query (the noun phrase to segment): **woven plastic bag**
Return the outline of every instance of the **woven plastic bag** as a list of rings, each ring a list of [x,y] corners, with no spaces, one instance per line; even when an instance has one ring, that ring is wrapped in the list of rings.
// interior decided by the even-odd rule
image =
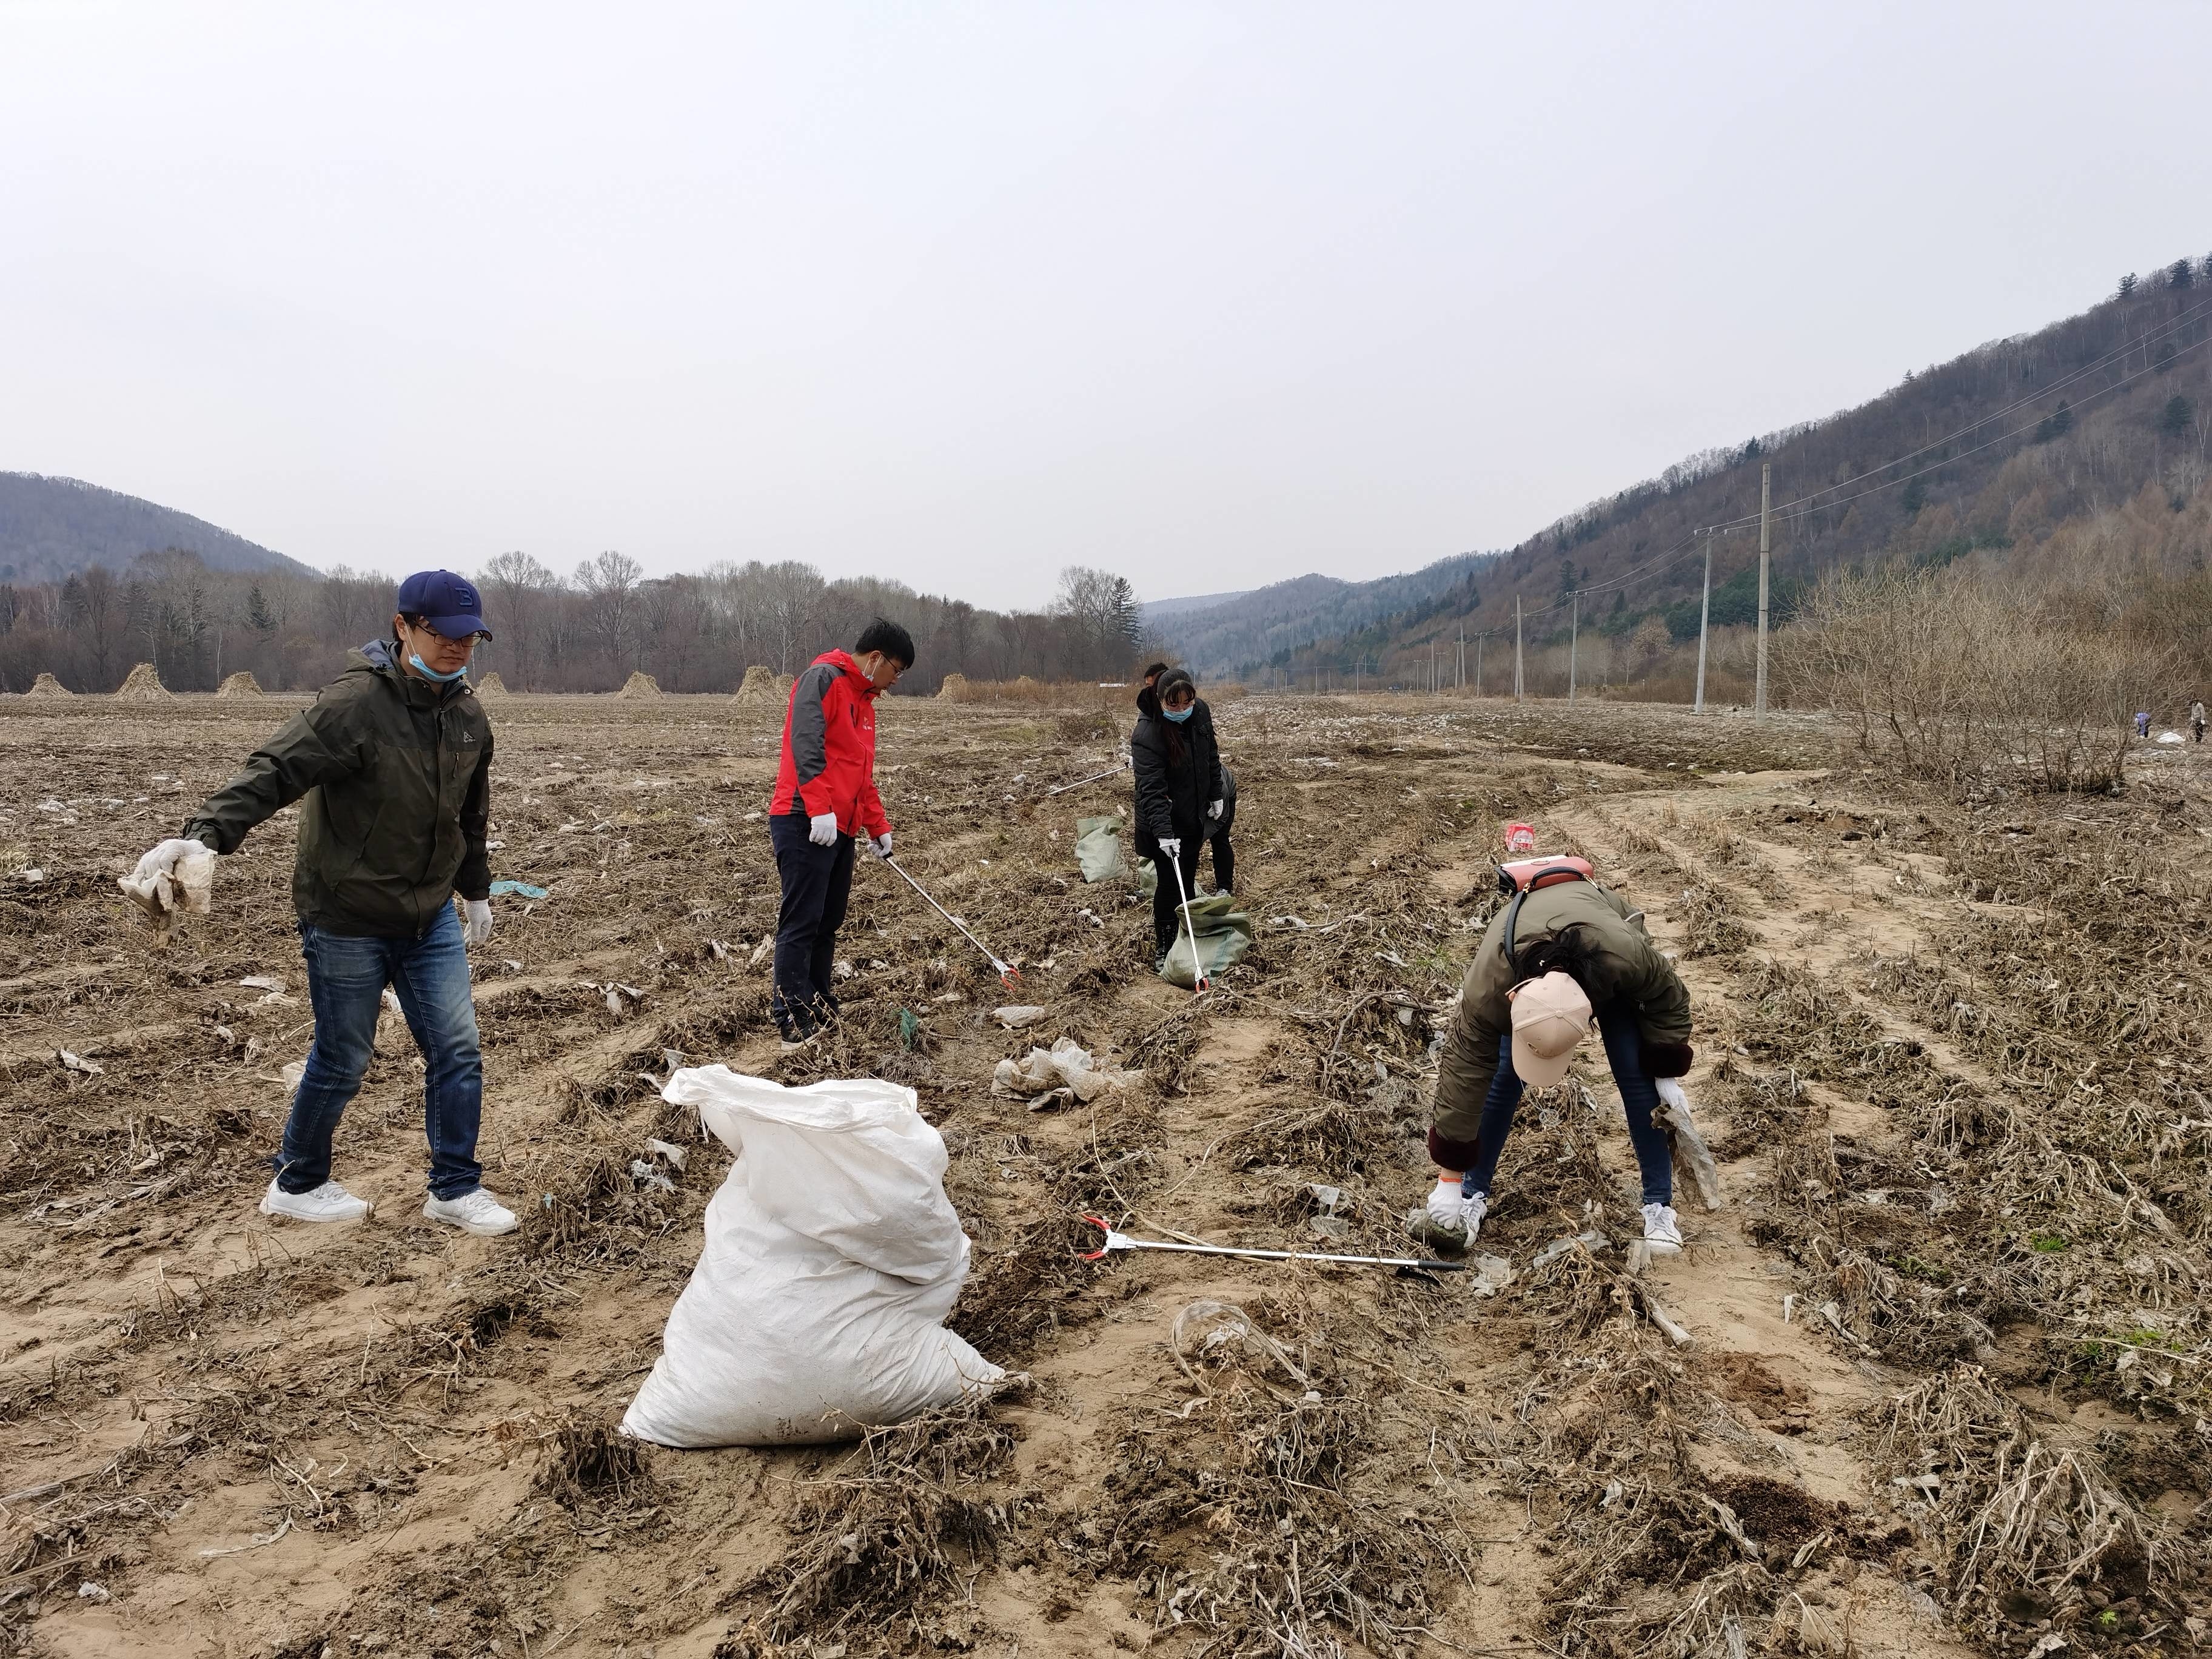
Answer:
[[[943,1325],[967,1277],[970,1245],[942,1186],[948,1158],[939,1133],[919,1115],[913,1091],[878,1079],[831,1081],[795,1089],[715,1066],[676,1070],[663,1090],[664,1100],[697,1108],[707,1127],[737,1158],[706,1212],[702,1255],[668,1319],[661,1355],[624,1416],[624,1432],[670,1447],[759,1445],[842,1441],[993,1384],[1004,1374]]]
[[[1242,958],[1250,948],[1255,934],[1254,924],[1231,894],[1218,894],[1190,899],[1188,907],[1189,927],[1180,928],[1160,969],[1161,976],[1185,989],[1195,988],[1194,963],[1201,963],[1209,980]]]

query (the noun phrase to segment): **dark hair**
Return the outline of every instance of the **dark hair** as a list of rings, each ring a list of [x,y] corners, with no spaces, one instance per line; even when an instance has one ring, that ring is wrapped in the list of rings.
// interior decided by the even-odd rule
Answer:
[[[1169,760],[1173,764],[1181,766],[1190,755],[1190,747],[1180,725],[1165,718],[1168,696],[1171,690],[1179,688],[1190,689],[1195,704],[1195,684],[1188,672],[1180,668],[1170,668],[1164,671],[1152,689],[1160,714]]]
[[[876,651],[901,663],[904,669],[912,669],[917,655],[912,636],[904,627],[878,616],[863,629],[854,648],[854,654],[860,657]]]
[[[1594,952],[1592,943],[1583,938],[1581,924],[1571,924],[1556,933],[1531,939],[1524,945],[1517,944],[1512,968],[1516,981],[1527,981],[1554,971],[1565,973],[1588,993],[1591,990],[1588,971]]]
[[[1165,661],[1157,661],[1146,665],[1140,675],[1140,681],[1150,682],[1168,671],[1169,665]]]
[[[1153,688],[1164,708],[1172,690],[1178,687],[1188,688],[1195,699],[1196,692],[1194,680],[1188,671],[1179,668],[1169,668],[1163,672]]]

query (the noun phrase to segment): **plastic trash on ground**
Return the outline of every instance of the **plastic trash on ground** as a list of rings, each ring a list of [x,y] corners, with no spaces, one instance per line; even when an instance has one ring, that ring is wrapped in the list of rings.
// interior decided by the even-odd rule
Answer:
[[[1122,1090],[1141,1079],[1143,1072],[1098,1066],[1089,1052],[1071,1039],[1063,1037],[1049,1051],[1034,1047],[1024,1060],[1001,1060],[994,1071],[991,1091],[999,1097],[1013,1098],[1042,1097],[1065,1088],[1077,1100],[1088,1103],[1109,1091]]]
[[[920,1116],[913,1091],[876,1079],[831,1081],[792,1089],[715,1066],[676,1071],[661,1091],[669,1103],[697,1107],[706,1127],[737,1157],[706,1212],[702,1255],[668,1319],[661,1355],[623,1418],[626,1434],[672,1447],[830,1443],[847,1439],[995,1383],[1004,1374],[943,1325],[967,1276],[970,1246],[942,1186],[948,1158],[940,1135]]]
[[[157,942],[167,941],[179,915],[208,915],[217,857],[212,851],[193,851],[179,857],[173,870],[158,871],[142,881],[135,871],[118,878],[118,887],[149,915]]]

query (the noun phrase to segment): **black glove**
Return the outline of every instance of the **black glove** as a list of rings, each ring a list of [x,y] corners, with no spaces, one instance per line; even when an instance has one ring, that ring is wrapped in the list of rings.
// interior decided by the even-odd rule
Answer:
[[[1687,1075],[1694,1061],[1694,1050],[1689,1042],[1655,1042],[1645,1039],[1640,1045],[1640,1055],[1645,1074],[1652,1078],[1680,1078]]]

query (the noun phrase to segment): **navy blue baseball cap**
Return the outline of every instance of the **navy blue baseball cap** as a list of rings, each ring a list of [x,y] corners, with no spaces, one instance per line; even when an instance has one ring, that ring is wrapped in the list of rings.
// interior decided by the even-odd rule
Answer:
[[[492,635],[483,618],[480,593],[476,585],[453,572],[440,569],[412,574],[400,584],[394,609],[403,616],[423,616],[431,629],[449,639],[460,640],[480,634],[489,640]]]

